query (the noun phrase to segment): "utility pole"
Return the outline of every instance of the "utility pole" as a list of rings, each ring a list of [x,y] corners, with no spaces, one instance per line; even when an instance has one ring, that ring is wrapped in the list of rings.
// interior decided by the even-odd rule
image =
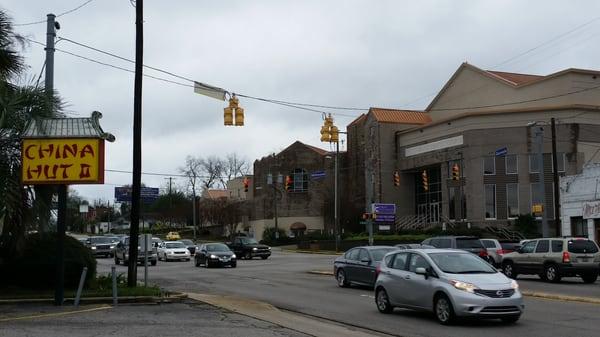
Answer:
[[[551,118],[551,126],[552,148],[553,177],[553,197],[554,201],[555,221],[555,235],[560,237],[561,233],[561,223],[560,200],[559,179],[557,161],[556,129],[555,118]]]
[[[335,249],[337,253],[339,250],[340,240],[339,217],[339,195],[338,191],[339,181],[338,183],[339,177],[339,140],[336,144],[335,168],[334,187],[334,225],[335,245]]]
[[[143,0],[136,0],[135,4],[136,12],[136,18],[135,22],[136,26],[135,65],[134,92],[134,107],[133,130],[133,171],[131,221],[130,230],[129,262],[128,267],[128,287],[135,287],[137,284],[137,266],[140,211],[142,148],[141,144],[142,126],[142,87],[143,65]]]
[[[549,232],[547,216],[547,212],[545,190],[545,181],[544,162],[543,157],[544,131],[543,126],[534,126],[534,132],[535,142],[537,146],[537,159],[539,171],[539,181],[541,194],[542,214],[542,237],[549,237]]]
[[[58,186],[57,233],[57,245],[56,268],[55,293],[54,304],[58,306],[62,306],[64,301],[64,247],[65,239],[66,217],[67,191],[68,186],[65,183]],[[56,30],[58,26],[55,20],[55,14],[47,14],[46,53],[45,80],[45,90],[49,100],[53,100],[54,85],[53,87],[54,77],[54,59]]]
[[[172,228],[172,180],[173,178],[171,177],[167,177],[169,178],[164,178],[169,180],[169,227]]]
[[[197,238],[196,233],[196,194],[195,190],[196,182],[196,175],[194,171],[192,178],[193,179],[192,186],[192,195],[193,199],[192,204],[193,215],[192,220],[193,228],[193,232],[194,242]]]

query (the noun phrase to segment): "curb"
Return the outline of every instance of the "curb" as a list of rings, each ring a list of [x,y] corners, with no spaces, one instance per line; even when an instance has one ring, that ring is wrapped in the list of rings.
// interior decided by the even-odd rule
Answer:
[[[578,302],[592,304],[600,304],[600,298],[594,297],[586,297],[556,294],[540,292],[521,290],[521,294],[524,296],[531,297],[546,299],[563,301],[574,302]],[[312,270],[306,272],[309,274],[328,276],[333,276],[333,272],[327,271]]]
[[[310,250],[286,249],[281,249],[281,251],[291,253],[296,253],[311,254],[330,255],[343,255],[343,253],[342,252],[328,251],[314,251]]]
[[[524,296],[555,300],[574,302],[578,302],[592,304],[600,304],[600,298],[590,297],[573,296],[567,295],[555,294],[539,292],[527,291],[520,291]]]
[[[167,297],[149,296],[130,296],[118,297],[118,303],[123,304],[138,303],[142,304],[161,303],[173,303],[180,302],[187,299],[187,294],[177,293]],[[54,298],[32,298],[30,299],[0,299],[0,305],[21,304],[50,303],[54,303]],[[113,297],[82,297],[79,303],[86,304],[113,304]],[[63,303],[70,303],[74,302],[74,298],[65,298]]]

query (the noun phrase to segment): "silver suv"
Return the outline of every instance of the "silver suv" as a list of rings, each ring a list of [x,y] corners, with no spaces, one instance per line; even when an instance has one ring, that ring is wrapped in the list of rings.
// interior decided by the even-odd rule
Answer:
[[[559,282],[562,277],[580,276],[585,283],[593,283],[597,280],[600,269],[600,253],[597,244],[593,241],[586,238],[565,237],[563,238],[545,238],[530,240],[524,243],[522,247],[515,252],[504,255],[502,261],[502,268],[505,275],[514,279],[520,274],[535,274],[539,275],[541,279],[551,282]]]
[[[407,249],[387,253],[378,269],[379,274],[375,286],[375,300],[378,310],[383,313],[391,313],[394,307],[400,307],[433,312],[440,324],[450,324],[457,317],[499,318],[508,323],[517,322],[524,309],[523,300],[516,281],[509,279],[490,265],[471,253],[452,249]]]

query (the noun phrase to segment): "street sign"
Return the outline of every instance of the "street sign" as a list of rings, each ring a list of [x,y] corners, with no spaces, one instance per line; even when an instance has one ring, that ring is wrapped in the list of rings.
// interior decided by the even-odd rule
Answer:
[[[151,203],[158,199],[159,193],[159,188],[141,187],[140,195],[140,199],[141,199],[143,203]],[[131,195],[132,191],[131,187],[126,186],[122,187],[115,187],[115,198],[117,202],[131,202]]]
[[[374,203],[372,205],[372,212],[379,215],[380,214],[396,214],[396,205],[394,204]]]
[[[395,214],[379,214],[375,220],[376,223],[395,223]]]
[[[504,148],[497,149],[495,152],[495,156],[503,156],[507,155],[508,150],[507,147],[502,147]]]
[[[311,173],[311,178],[314,180],[321,179],[325,178],[326,174],[324,170],[323,172],[322,170],[320,171],[315,171]]]

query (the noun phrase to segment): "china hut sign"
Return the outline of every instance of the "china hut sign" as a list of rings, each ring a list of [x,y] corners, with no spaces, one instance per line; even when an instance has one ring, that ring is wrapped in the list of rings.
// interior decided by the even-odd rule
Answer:
[[[23,137],[22,144],[22,180],[24,184],[104,184],[104,140],[114,141],[114,136],[102,131],[98,121],[101,116],[100,112],[94,112],[91,118],[56,118],[36,120],[29,125]]]

